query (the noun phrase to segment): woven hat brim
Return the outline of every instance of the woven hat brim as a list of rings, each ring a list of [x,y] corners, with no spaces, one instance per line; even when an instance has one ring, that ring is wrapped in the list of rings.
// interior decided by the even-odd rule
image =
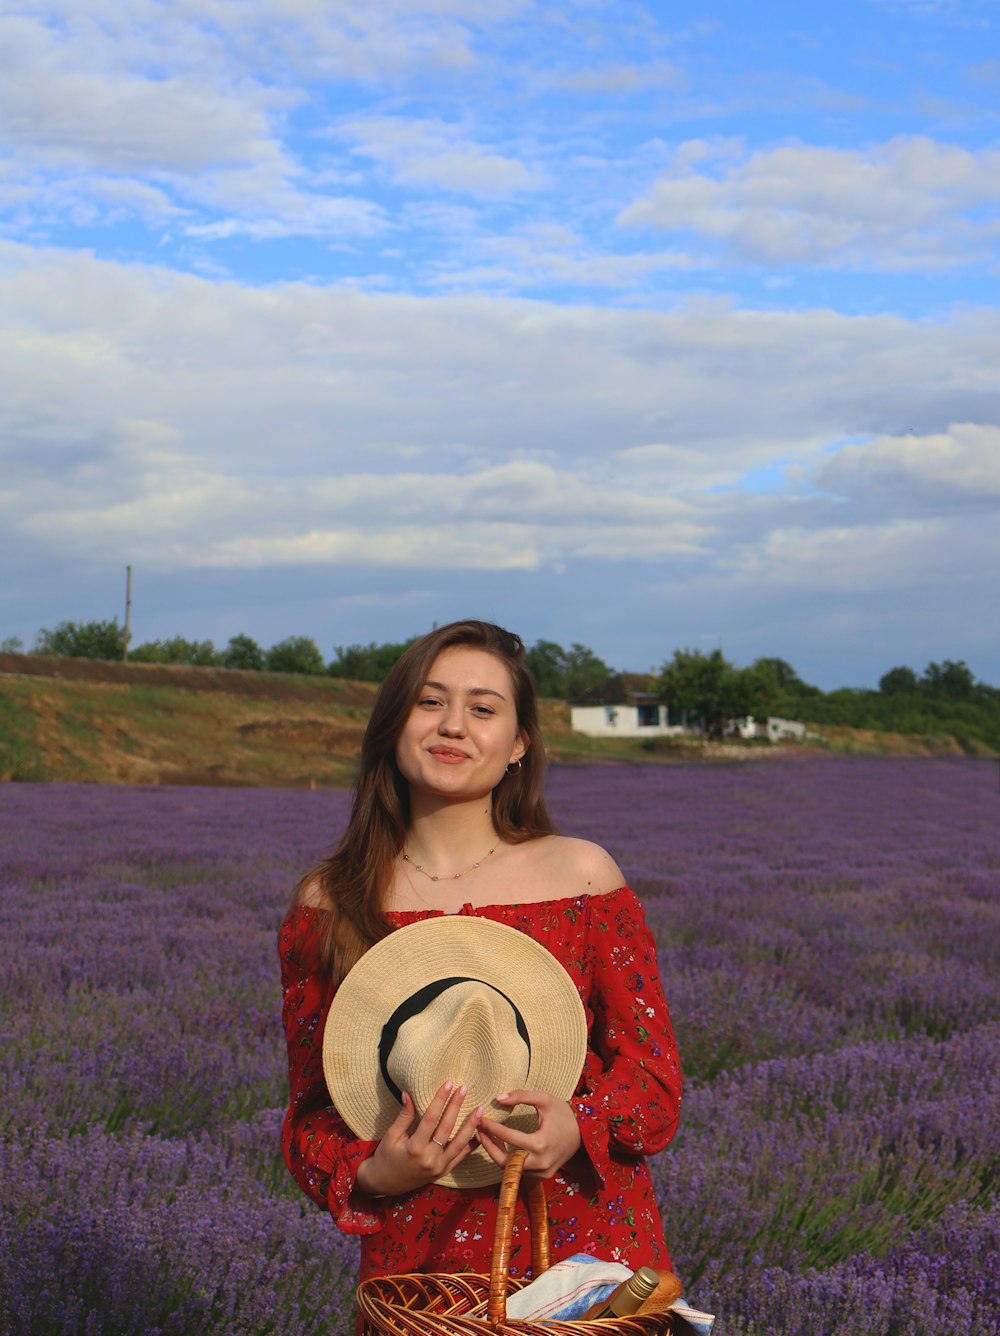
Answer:
[[[334,1105],[356,1136],[379,1140],[400,1112],[399,1102],[383,1081],[377,1050],[385,1021],[405,999],[432,980],[459,976],[479,979],[508,996],[527,1025],[531,1051],[526,1088],[545,1091],[560,1099],[569,1099],[577,1085],[586,1055],[587,1028],[584,1009],[575,985],[561,963],[541,945],[517,929],[485,919],[458,915],[442,915],[397,929],[368,950],[343,981],[333,999],[323,1036],[323,1069]],[[448,1186],[475,1187],[499,1181],[502,1171],[479,1146],[439,1182]],[[491,1118],[528,1131],[535,1127],[535,1110],[525,1105],[510,1111],[490,1102],[497,1091],[475,1092]]]

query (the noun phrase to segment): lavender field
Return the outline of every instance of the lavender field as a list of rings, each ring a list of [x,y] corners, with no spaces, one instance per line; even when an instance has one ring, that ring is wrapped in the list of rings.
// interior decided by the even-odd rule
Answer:
[[[680,1134],[654,1167],[672,1254],[690,1301],[719,1315],[718,1336],[1000,1334],[1000,1210],[995,1179],[1000,1141],[1000,795],[996,763],[852,758],[701,767],[597,766],[553,771],[548,789],[561,829],[605,843],[647,905],[688,1080]],[[0,787],[0,920],[5,948],[0,983],[0,1332],[22,1334],[332,1334],[350,1331],[355,1247],[298,1193],[280,1162],[277,1136],[286,1086],[274,935],[297,875],[328,846],[347,815],[348,794],[331,792],[9,785]]]

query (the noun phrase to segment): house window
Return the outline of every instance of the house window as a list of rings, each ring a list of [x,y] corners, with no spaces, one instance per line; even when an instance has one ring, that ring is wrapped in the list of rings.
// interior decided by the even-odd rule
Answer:
[[[658,704],[643,704],[637,706],[637,722],[639,727],[657,727],[659,724],[659,708]]]
[[[618,711],[614,706],[605,707],[605,722],[607,727],[617,727]]]

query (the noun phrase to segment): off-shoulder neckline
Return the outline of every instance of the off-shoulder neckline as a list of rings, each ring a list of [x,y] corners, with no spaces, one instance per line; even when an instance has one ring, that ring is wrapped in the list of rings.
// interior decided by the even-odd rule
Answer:
[[[459,909],[450,914],[446,911],[432,908],[391,910],[385,912],[389,919],[421,915],[426,917],[437,916],[458,916],[470,910],[477,914],[489,910],[517,909],[521,910],[571,904],[583,901],[605,900],[625,892],[633,893],[627,883],[604,892],[581,892],[571,895],[535,901],[493,902],[479,905],[466,901]],[[325,914],[331,912],[320,905],[300,904],[293,907],[292,913],[304,910]]]
[[[521,910],[575,903],[582,901],[601,900],[631,889],[624,885],[604,892],[580,892],[572,895],[534,901],[494,902],[479,904],[464,902],[460,909],[449,914],[448,911],[433,909],[410,909],[386,911],[388,917],[396,917],[416,915],[456,916],[468,910],[479,912],[487,910],[517,909]]]

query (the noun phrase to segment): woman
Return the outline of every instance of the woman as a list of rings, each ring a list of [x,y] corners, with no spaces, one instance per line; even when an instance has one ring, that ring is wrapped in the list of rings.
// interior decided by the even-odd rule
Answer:
[[[580,1251],[631,1264],[669,1268],[646,1158],[664,1147],[677,1129],[682,1078],[651,939],[638,902],[611,857],[596,844],[555,834],[542,797],[544,758],[534,689],[519,637],[489,623],[464,620],[433,631],[407,648],[380,688],[365,735],[350,825],[332,856],[303,878],[279,935],[291,1098],[283,1129],[285,1160],[302,1189],[347,1232],[363,1235],[361,1275],[488,1270],[496,1208],[496,1186],[458,1189],[439,1183],[478,1145],[500,1167],[514,1148],[527,1151],[525,1171],[547,1179],[553,1261]],[[332,1104],[320,1061],[324,1022],[337,986],[365,951],[395,929],[442,914],[482,917],[524,932],[545,946],[571,975],[584,1005],[587,1025],[586,1059],[577,1089],[569,1102],[531,1088],[497,1092],[498,1108],[528,1105],[538,1113],[534,1131],[505,1125],[480,1108],[458,1119],[465,1091],[459,1071],[420,1109],[404,1090],[399,1115],[378,1142],[355,1137]],[[526,1225],[516,1226],[510,1272],[517,1277],[530,1269]]]

